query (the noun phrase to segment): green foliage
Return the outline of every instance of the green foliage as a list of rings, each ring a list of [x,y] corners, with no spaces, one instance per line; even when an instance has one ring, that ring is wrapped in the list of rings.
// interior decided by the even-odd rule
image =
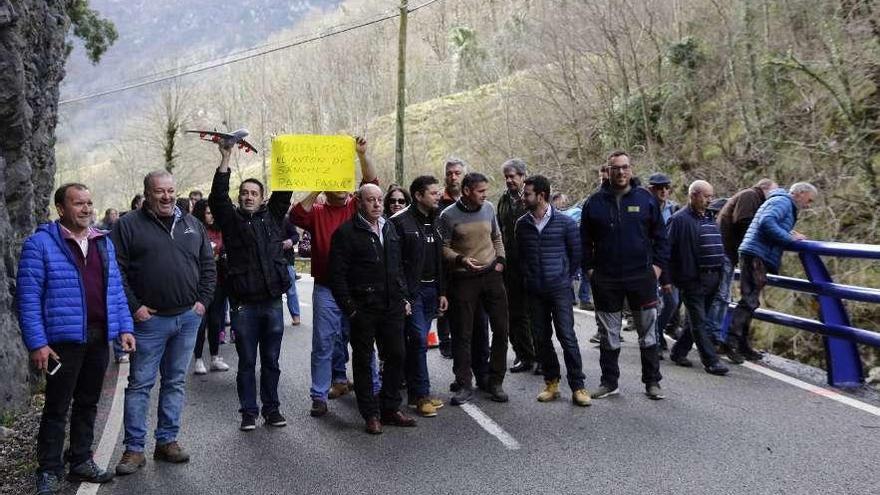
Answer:
[[[456,70],[457,76],[456,85],[460,88],[472,87],[485,82],[482,68],[488,54],[478,43],[476,31],[466,26],[458,26],[451,29],[449,35],[449,41],[456,58],[457,64]]]
[[[695,71],[706,62],[706,56],[699,40],[692,36],[686,36],[679,41],[672,44],[668,48],[666,56],[667,60],[675,66],[682,68],[690,72]]]
[[[118,38],[118,33],[113,23],[109,20],[100,17],[99,13],[89,7],[89,0],[73,0],[68,10],[68,14],[72,23],[74,35],[83,40],[88,58],[93,64],[97,64],[105,52]]]
[[[660,122],[664,115],[664,103],[669,96],[668,91],[664,88],[653,87],[646,90],[644,99],[640,94],[634,94],[628,98],[619,97],[614,100],[610,115],[600,123],[599,128],[603,143],[607,148],[630,148],[634,146],[644,146],[650,137],[651,141],[662,144],[664,140],[661,131]],[[648,118],[647,133],[644,117],[646,111]]]

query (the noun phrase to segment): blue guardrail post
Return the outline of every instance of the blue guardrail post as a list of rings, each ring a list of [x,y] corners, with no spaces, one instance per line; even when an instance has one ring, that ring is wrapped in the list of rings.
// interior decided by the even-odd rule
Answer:
[[[828,384],[835,387],[845,388],[861,386],[864,380],[862,365],[856,344],[847,340],[833,337],[823,337],[826,355],[827,373]],[[819,295],[820,313],[819,317],[822,322],[850,326],[849,316],[842,301],[837,298]],[[818,255],[802,251],[799,255],[808,278],[813,283],[819,285],[833,282],[825,264]]]

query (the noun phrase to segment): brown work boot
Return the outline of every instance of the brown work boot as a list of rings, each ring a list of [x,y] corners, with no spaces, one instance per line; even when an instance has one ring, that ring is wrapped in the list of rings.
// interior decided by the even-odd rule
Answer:
[[[552,401],[556,399],[560,396],[559,385],[559,379],[553,379],[545,381],[545,387],[541,393],[537,397],[537,401],[542,402],[548,402]]]
[[[576,405],[583,407],[591,406],[591,397],[589,391],[584,388],[580,388],[582,389],[575,390],[572,395],[572,402]]]
[[[366,420],[365,431],[372,435],[378,435],[383,432],[382,425],[378,417],[371,417]]]
[[[116,471],[117,475],[127,475],[135,472],[146,464],[145,456],[143,452],[138,452],[126,450],[122,456],[116,467]]]
[[[176,441],[172,441],[164,444],[157,444],[154,453],[154,460],[163,461],[173,463],[184,463],[189,461],[189,454],[182,449]]]
[[[416,420],[408,416],[399,411],[384,411],[381,416],[381,423],[384,425],[388,425],[402,427],[416,427]]]
[[[342,396],[348,394],[352,390],[353,384],[349,381],[345,382],[337,383],[332,384],[328,394],[328,399],[336,399]]]

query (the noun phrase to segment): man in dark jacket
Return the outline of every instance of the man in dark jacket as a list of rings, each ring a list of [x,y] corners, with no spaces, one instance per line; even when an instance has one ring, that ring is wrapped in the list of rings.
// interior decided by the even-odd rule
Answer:
[[[517,221],[527,212],[523,200],[523,184],[527,174],[527,165],[522,159],[514,158],[504,162],[501,167],[505,180],[506,190],[499,199],[497,207],[498,223],[501,230],[507,262],[507,269],[503,272],[505,288],[508,296],[509,320],[509,339],[515,355],[514,365],[510,369],[511,373],[530,372],[536,361],[536,344],[529,318],[528,304],[523,283],[523,275],[520,271],[517,243],[514,232]]]
[[[440,196],[440,189],[437,179],[431,176],[419,176],[411,183],[410,193],[414,203],[391,218],[401,242],[403,270],[408,290],[407,299],[411,302],[412,314],[406,319],[405,330],[406,350],[405,371],[409,405],[415,406],[420,415],[426,417],[436,416],[437,410],[444,403],[430,396],[430,384],[427,362],[427,339],[431,324],[438,311],[444,312],[448,309],[443,272],[442,239],[437,226],[437,207]]]
[[[58,492],[65,462],[69,462],[68,480],[103,483],[112,479],[113,475],[97,465],[92,458],[95,419],[109,357],[107,341],[117,342],[117,336],[125,353],[134,351],[133,323],[124,292],[113,245],[103,231],[88,226],[93,208],[90,190],[83,184],[69,183],[57,188],[54,199],[60,220],[42,225],[24,243],[19,263],[16,300],[23,341],[37,370],[47,371],[44,401],[37,442],[36,494],[47,495]],[[70,444],[65,457],[65,428],[70,412]],[[51,361],[62,364],[60,368],[50,365]]]
[[[176,192],[173,176],[165,170],[149,172],[144,180],[145,198],[143,206],[120,219],[111,235],[117,250],[117,259],[122,275],[130,310],[133,314],[138,347],[131,359],[130,373],[125,395],[125,450],[116,468],[117,475],[132,474],[145,464],[144,450],[150,394],[161,366],[162,374],[158,408],[159,412],[154,459],[176,463],[189,461],[189,455],[176,443],[185,396],[185,380],[201,320],[212,299],[216,281],[216,266],[210,241],[202,223],[176,206]]]
[[[590,396],[584,385],[585,376],[582,370],[582,362],[574,327],[572,282],[579,270],[581,259],[581,244],[576,221],[549,205],[550,183],[545,177],[539,175],[530,177],[524,181],[523,201],[528,212],[517,221],[515,234],[520,258],[520,267],[528,297],[530,315],[537,339],[536,348],[540,350],[539,358],[545,381],[545,389],[536,397],[539,402],[549,402],[559,397],[560,365],[552,342],[553,326],[563,351],[568,383],[572,392],[572,403],[581,406],[590,406]]]
[[[288,273],[288,263],[282,248],[284,237],[282,223],[289,208],[292,192],[273,192],[267,205],[263,205],[264,187],[260,181],[250,178],[243,181],[239,188],[237,209],[229,197],[230,171],[228,165],[232,148],[220,144],[221,162],[214,176],[208,204],[222,233],[227,257],[228,274],[225,281],[230,300],[232,324],[236,332],[235,346],[239,357],[236,381],[242,418],[240,428],[243,432],[254,430],[257,416],[260,412],[268,424],[277,427],[286,426],[286,420],[279,410],[278,382],[280,377],[279,358],[284,326],[281,296],[289,289],[291,282]],[[255,369],[258,352],[260,357],[260,393],[262,411],[258,408]]]
[[[657,290],[658,279],[668,260],[668,246],[665,227],[657,201],[649,191],[641,187],[638,179],[634,178],[629,156],[624,151],[615,151],[609,155],[607,164],[609,179],[603,183],[599,191],[590,197],[582,209],[581,238],[583,246],[583,270],[590,278],[601,336],[600,343],[600,364],[602,371],[600,387],[592,394],[593,399],[618,394],[620,335],[624,302],[628,302],[633,314],[641,351],[642,377],[648,397],[656,400],[664,398],[660,385],[658,345],[655,330],[658,303]]]
[[[341,225],[332,236],[329,260],[330,289],[337,304],[350,321],[354,388],[360,413],[366,422],[366,431],[371,434],[382,434],[382,425],[415,426],[415,420],[405,415],[399,410],[401,399],[399,390],[403,373],[405,348],[403,330],[405,316],[411,313],[411,306],[405,297],[408,293],[401,261],[401,244],[395,229],[383,216],[382,190],[374,184],[364,184],[358,191],[358,211],[353,219]],[[371,367],[374,346],[378,347],[380,355],[384,357],[383,380],[378,399],[374,394]]]
[[[689,185],[689,204],[671,217],[668,227],[670,250],[669,274],[673,283],[679,290],[682,301],[688,313],[690,325],[672,348],[670,359],[680,366],[691,368],[692,364],[686,357],[695,342],[704,368],[709,374],[724,375],[730,370],[720,363],[710,336],[708,314],[719,290],[725,258],[720,233],[713,217],[707,209],[712,200],[714,192],[712,186],[706,181],[698,180]]]
[[[724,246],[725,253],[734,267],[738,264],[739,257],[738,253],[739,247],[757,211],[766,199],[770,192],[778,188],[778,183],[768,178],[763,178],[752,187],[739,191],[729,199],[721,210],[718,219],[718,223]]]

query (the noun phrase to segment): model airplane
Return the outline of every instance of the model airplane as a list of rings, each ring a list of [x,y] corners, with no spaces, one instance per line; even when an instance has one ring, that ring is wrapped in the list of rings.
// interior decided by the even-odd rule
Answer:
[[[246,154],[251,151],[258,153],[255,147],[244,139],[249,135],[248,129],[240,129],[230,133],[219,132],[216,129],[212,131],[202,130],[188,130],[187,133],[198,133],[200,139],[230,147],[237,145],[239,149],[244,150]]]

